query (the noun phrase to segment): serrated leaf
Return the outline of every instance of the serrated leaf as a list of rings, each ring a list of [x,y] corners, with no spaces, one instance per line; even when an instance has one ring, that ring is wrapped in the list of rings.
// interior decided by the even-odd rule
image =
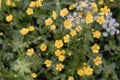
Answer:
[[[13,63],[12,68],[14,71],[18,72],[18,74],[24,75],[26,73],[31,73],[31,71],[29,67],[31,64],[31,63],[24,61],[26,60],[22,60],[20,61],[19,59],[14,62],[16,63]]]

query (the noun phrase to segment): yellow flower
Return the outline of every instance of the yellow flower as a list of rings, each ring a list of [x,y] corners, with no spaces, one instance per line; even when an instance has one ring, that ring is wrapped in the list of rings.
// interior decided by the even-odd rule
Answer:
[[[13,20],[13,17],[11,13],[10,15],[6,16],[6,21],[9,22]]]
[[[75,4],[73,4],[69,6],[69,10],[71,10],[75,8]]]
[[[102,63],[102,58],[98,56],[94,59],[95,66],[96,64],[97,66]]]
[[[70,20],[65,20],[64,22],[64,26],[67,30],[68,29],[72,27],[72,21]]]
[[[61,50],[61,55],[64,55],[65,54],[65,50]]]
[[[36,4],[35,1],[31,1],[29,5],[31,7],[35,7]]]
[[[41,51],[45,51],[47,48],[46,43],[45,45],[44,43],[40,45],[40,47]]]
[[[69,11],[68,12],[67,8],[65,8],[60,11],[60,16],[64,17],[65,16],[67,15]]]
[[[77,34],[76,30],[71,30],[70,34],[72,37],[76,35]]]
[[[31,8],[27,8],[26,12],[28,15],[32,15],[33,13],[33,9]]]
[[[95,43],[91,48],[93,53],[98,53],[100,48],[100,46],[99,45]]]
[[[60,56],[61,55],[61,51],[60,50],[56,50],[55,53],[56,56]]]
[[[34,26],[29,26],[28,29],[30,31],[34,31]]]
[[[70,36],[68,34],[63,37],[65,43],[68,43],[69,41]]]
[[[6,0],[6,5],[10,6],[11,4],[11,0]]]
[[[87,12],[85,19],[85,22],[88,24],[93,22],[93,17],[91,12]]]
[[[101,13],[102,14],[107,16],[110,11],[111,10],[107,7],[109,6],[103,6],[105,7],[100,9]]]
[[[41,7],[42,5],[42,1],[41,0],[37,0],[36,3],[36,7]]]
[[[58,56],[59,61],[62,62],[65,60],[65,56],[63,55],[59,55],[61,56]]]
[[[93,69],[88,66],[89,67],[83,68],[83,69],[86,75],[88,75],[88,76],[93,74]]]
[[[56,26],[54,24],[50,26],[50,30],[55,30],[56,28]]]
[[[94,2],[91,3],[93,11],[96,12],[98,11],[97,4]]]
[[[93,31],[93,37],[96,38],[100,38],[101,34],[99,31],[95,31],[94,33]]]
[[[69,76],[68,79],[69,80],[74,80],[74,77],[73,76]]]
[[[45,25],[47,26],[52,24],[53,22],[54,21],[50,18],[49,18],[45,20]]]
[[[105,20],[104,16],[99,16],[97,17],[97,21],[99,24],[103,24],[105,21]]]
[[[55,46],[56,48],[60,48],[63,47],[63,41],[61,40],[56,40],[55,42]]]
[[[44,63],[46,66],[46,67],[50,67],[52,62],[50,62],[52,61],[47,59]]]
[[[92,2],[91,5],[94,9],[95,8],[97,7],[97,4],[94,2]]]
[[[52,11],[52,16],[54,20],[57,18],[57,13],[54,11]]]
[[[28,49],[27,48],[27,53],[25,53],[29,56],[32,56],[34,53],[34,49],[32,48]]]
[[[87,75],[88,76],[93,74],[93,69],[89,67],[91,66],[86,66],[86,64],[83,65],[85,66],[81,69],[78,69],[77,73],[80,77],[81,76]]]
[[[31,76],[34,78],[38,77],[37,76],[37,74],[35,73],[31,73]]]
[[[56,56],[64,55],[65,54],[65,50],[61,50],[60,52],[60,50],[56,50],[55,53]]]
[[[62,70],[64,67],[65,66],[61,63],[60,63],[56,65],[56,70],[61,71],[62,71]]]
[[[26,28],[22,28],[20,31],[20,33],[23,35],[25,35],[30,31]]]
[[[84,76],[85,74],[84,70],[83,69],[79,69],[78,68],[77,73],[79,76]]]

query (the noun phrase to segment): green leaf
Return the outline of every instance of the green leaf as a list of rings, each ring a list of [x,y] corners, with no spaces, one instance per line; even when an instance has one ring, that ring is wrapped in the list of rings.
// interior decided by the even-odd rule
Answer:
[[[14,71],[18,72],[18,74],[23,75],[26,73],[31,73],[31,71],[29,67],[30,67],[31,63],[24,61],[26,60],[21,60],[19,59],[17,60],[13,63],[11,67]]]
[[[3,59],[7,61],[11,60],[9,59],[14,59],[14,54],[9,52],[5,53],[4,54]]]
[[[43,20],[44,21],[46,17],[45,15],[42,15],[38,17],[37,20],[37,24],[39,24],[43,25],[44,24]]]

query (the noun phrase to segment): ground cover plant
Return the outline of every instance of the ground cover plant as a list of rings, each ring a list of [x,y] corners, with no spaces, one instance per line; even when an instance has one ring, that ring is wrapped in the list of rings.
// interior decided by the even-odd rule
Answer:
[[[0,80],[119,80],[120,74],[119,70],[120,70],[120,30],[120,0],[0,0]]]

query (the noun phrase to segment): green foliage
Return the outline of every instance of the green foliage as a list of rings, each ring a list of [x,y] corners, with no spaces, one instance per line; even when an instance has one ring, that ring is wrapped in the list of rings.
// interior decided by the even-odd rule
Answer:
[[[7,5],[6,2],[8,0],[2,0],[1,6],[0,9],[0,80],[68,80],[69,75],[70,76],[74,77],[75,80],[119,80],[120,72],[119,73],[120,67],[120,34],[113,36],[103,37],[102,35],[102,31],[104,31],[99,24],[95,21],[94,22],[89,24],[83,23],[77,24],[76,26],[75,22],[72,22],[72,28],[68,29],[65,28],[64,23],[64,21],[68,18],[65,16],[66,17],[61,17],[60,15],[60,11],[66,7],[69,11],[69,14],[72,14],[74,12],[80,13],[75,9],[71,10],[68,9],[71,4],[75,4],[80,3],[78,2],[82,0],[45,0],[42,2],[42,6],[36,7],[30,7],[34,10],[32,15],[28,15],[27,10],[30,6],[30,2],[33,1],[39,1],[37,0],[10,0],[13,2],[9,5]],[[103,5],[98,6],[99,10],[102,6],[107,5],[111,8],[111,12],[113,13],[113,17],[120,23],[120,9],[119,0],[114,0],[116,1],[111,2],[108,0],[106,0]],[[81,76],[77,74],[78,69],[81,69],[86,67],[89,66],[93,69],[93,73],[90,75]],[[60,51],[64,50],[65,52],[66,53],[62,54],[65,58],[65,60],[64,61],[60,61],[58,56],[54,55],[56,50],[60,50]],[[96,43],[100,46],[100,50],[97,54],[92,51],[92,46]],[[55,40],[61,40],[63,41],[63,45],[60,49],[55,46]],[[94,60],[96,56],[98,56],[102,58],[102,63],[98,65],[95,64]],[[96,31],[100,31],[101,33],[101,37],[99,38],[94,38],[92,33]],[[60,71],[56,69],[56,65],[60,63],[64,64],[64,68]],[[53,22],[52,24],[47,26],[44,21],[50,18],[54,21]],[[65,44],[64,37],[67,33],[70,37],[69,42]],[[55,11],[57,14],[57,19],[54,20],[52,16],[52,11]],[[6,17],[11,14],[13,17],[12,21],[7,21]],[[28,31],[29,32],[24,35],[23,36],[24,30],[21,34],[21,30],[24,28],[28,30]],[[47,47],[45,51],[41,51],[45,48],[44,47],[41,49],[41,44],[46,44]],[[45,66],[50,63],[45,63],[46,59],[51,61],[51,63],[50,67]],[[29,28],[31,25],[34,27],[34,31],[30,31]],[[55,30],[51,30],[51,25],[55,25],[56,29]],[[71,33],[72,30],[75,30],[77,34],[74,36],[71,35],[75,33]],[[80,26],[81,30],[77,31],[75,27]],[[36,77],[32,76],[32,73],[35,73],[37,75]],[[85,18],[86,12],[85,14],[83,10],[83,17]],[[118,28],[120,31],[120,26]],[[33,49],[33,51],[31,50],[29,49]],[[60,43],[58,46],[61,45]],[[98,1],[100,0],[95,0]],[[97,14],[93,15],[94,16]]]
[[[14,65],[10,67],[16,72],[18,72],[18,74],[23,75],[26,73],[30,73],[31,72],[29,68],[31,64],[32,63],[25,62],[25,60],[19,61],[21,60],[16,60],[15,63],[11,64]]]

